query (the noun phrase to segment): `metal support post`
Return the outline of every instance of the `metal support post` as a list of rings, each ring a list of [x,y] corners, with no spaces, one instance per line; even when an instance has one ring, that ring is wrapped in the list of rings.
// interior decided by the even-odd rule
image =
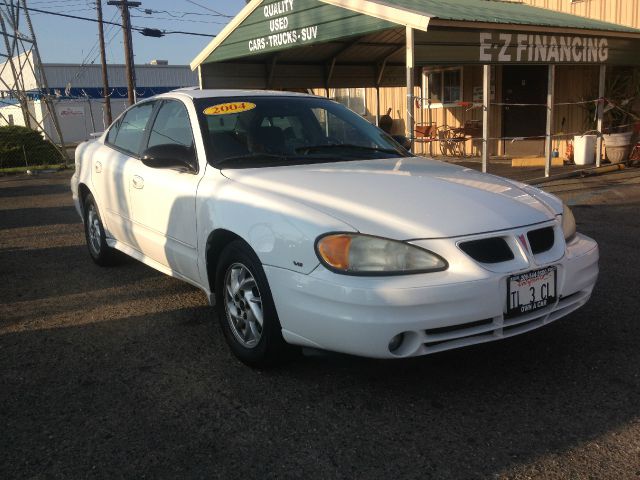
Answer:
[[[597,130],[598,134],[596,142],[596,166],[601,167],[602,149],[602,143],[604,108],[604,101],[606,81],[606,65],[600,65],[599,74],[599,87],[598,92],[597,115]]]
[[[376,126],[379,126],[380,118],[380,87],[376,85]]]
[[[551,168],[553,153],[553,139],[552,135],[554,115],[555,91],[555,65],[548,65],[548,81],[547,104],[546,129],[545,144],[545,177],[549,177],[551,172]]]
[[[51,98],[45,71],[40,55],[33,26],[28,9],[26,4],[26,0],[22,0],[23,13],[31,35],[33,62],[33,72],[37,79],[37,83],[41,92],[43,92],[41,100],[45,105],[47,111],[58,137],[60,145],[58,149],[66,163],[70,162],[70,158],[66,148],[61,128],[58,119],[56,110]],[[43,117],[42,122],[43,131],[45,130],[44,126],[45,122]]]
[[[482,161],[482,172],[487,173],[489,154],[489,123],[490,101],[490,90],[491,66],[486,63],[483,67],[483,118]]]
[[[414,70],[415,66],[414,49],[414,32],[412,27],[406,27],[406,76],[407,98],[407,117],[406,122],[407,136],[411,141],[411,149],[413,152],[414,146],[414,112],[415,108],[414,95]]]

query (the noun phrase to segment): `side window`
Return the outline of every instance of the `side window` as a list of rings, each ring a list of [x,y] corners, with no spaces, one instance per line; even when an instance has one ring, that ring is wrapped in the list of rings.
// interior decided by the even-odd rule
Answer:
[[[138,106],[135,106],[125,113],[124,117],[120,121],[117,130],[113,127],[109,132],[107,138],[107,142],[131,154],[136,155],[140,155],[141,144],[145,134],[145,128],[152,112],[154,106],[154,102],[147,102]],[[116,138],[111,138],[113,130]]]
[[[180,101],[164,101],[159,109],[149,136],[148,147],[171,144],[172,145],[179,145],[191,148],[194,146],[194,141],[190,121],[186,107]]]
[[[107,143],[114,144],[118,131],[119,126],[119,122],[114,122],[111,126],[107,134],[106,141]]]

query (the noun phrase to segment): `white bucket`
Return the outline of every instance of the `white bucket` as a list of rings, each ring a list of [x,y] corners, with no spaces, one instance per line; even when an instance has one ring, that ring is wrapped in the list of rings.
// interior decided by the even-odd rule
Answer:
[[[592,165],[595,161],[595,150],[597,135],[583,135],[574,137],[574,163],[577,165]]]

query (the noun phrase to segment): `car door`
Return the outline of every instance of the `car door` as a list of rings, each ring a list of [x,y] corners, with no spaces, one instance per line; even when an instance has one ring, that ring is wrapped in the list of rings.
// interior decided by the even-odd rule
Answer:
[[[193,169],[161,168],[152,168],[139,161],[136,165],[131,184],[131,196],[133,208],[134,234],[137,242],[146,256],[191,280],[199,283],[199,276],[197,264],[197,241],[195,204],[197,187],[204,171],[198,164],[193,132],[192,122],[185,104],[181,100],[163,99],[159,105],[152,121],[145,148],[156,147],[162,151],[171,151],[171,147],[176,145],[187,148],[192,153],[191,162]]]
[[[154,102],[146,102],[137,105],[126,111],[122,117],[112,125],[106,135],[104,143],[92,157],[92,181],[103,221],[110,237],[137,248],[132,229],[132,210],[130,192],[130,185],[134,167],[139,163],[139,156],[143,140],[146,136],[146,128],[153,112]]]

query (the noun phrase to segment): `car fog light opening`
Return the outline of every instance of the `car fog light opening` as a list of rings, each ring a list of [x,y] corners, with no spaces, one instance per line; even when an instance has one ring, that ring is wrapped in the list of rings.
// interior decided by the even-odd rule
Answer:
[[[334,272],[354,275],[394,275],[433,272],[445,270],[448,266],[447,262],[439,255],[408,243],[368,235],[351,233],[337,233],[321,236],[316,242],[316,253],[321,262],[328,268]]]
[[[388,347],[390,352],[393,353],[397,351],[403,343],[405,334],[403,332],[394,336],[390,341]]]

